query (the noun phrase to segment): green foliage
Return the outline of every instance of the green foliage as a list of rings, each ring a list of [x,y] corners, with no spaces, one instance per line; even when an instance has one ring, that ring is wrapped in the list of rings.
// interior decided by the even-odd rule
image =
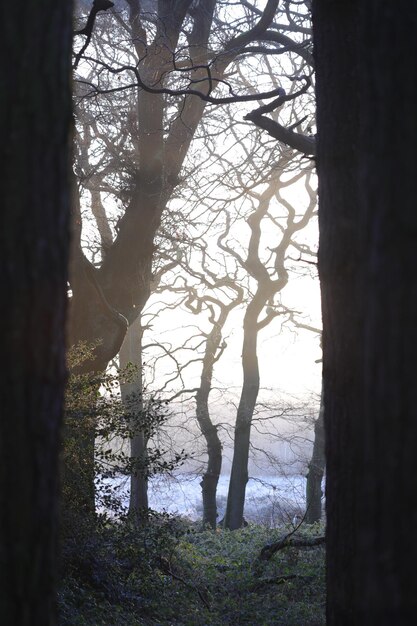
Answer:
[[[118,615],[111,623],[124,623],[119,613],[131,596],[137,602],[138,584],[130,594],[130,583],[123,578],[120,569],[126,561],[125,549],[136,550],[135,560],[153,568],[148,548],[141,554],[143,545],[162,545],[156,529],[164,526],[161,522],[155,527],[154,540],[149,533],[144,544],[131,541],[131,529],[127,517],[127,508],[119,496],[117,479],[140,471],[145,477],[174,469],[183,459],[183,454],[166,454],[163,450],[150,448],[143,459],[130,459],[128,440],[138,429],[145,434],[147,441],[156,434],[168,418],[167,404],[150,395],[130,405],[120,399],[120,380],[129,381],[135,374],[135,369],[130,367],[125,370],[101,375],[74,373],[69,378],[66,397],[65,425],[62,454],[61,552],[62,556],[62,573],[65,578],[62,612],[64,623],[70,623],[71,614],[78,615],[76,623],[108,624],[109,602]],[[91,358],[91,348],[83,343],[67,356],[73,372],[82,370],[82,364]],[[113,551],[119,554],[118,561],[113,561]],[[67,616],[66,605],[73,607]],[[120,577],[124,582],[122,587],[118,581]],[[152,512],[146,512],[146,516],[152,516]],[[96,616],[90,620],[90,612]]]
[[[188,626],[249,625],[319,626],[324,624],[324,551],[322,547],[303,549],[285,548],[268,561],[259,563],[256,559],[262,547],[286,533],[286,528],[270,530],[260,526],[249,526],[239,531],[205,530],[185,520],[149,511],[146,525],[139,527],[132,523],[106,479],[133,471],[143,471],[146,475],[170,469],[182,458],[181,454],[168,458],[156,448],[140,464],[133,464],[120,444],[138,427],[151,438],[167,417],[167,406],[153,398],[133,398],[131,407],[121,403],[119,396],[119,376],[132,376],[132,370],[101,377],[74,375],[69,379],[66,409],[66,429],[63,453],[64,485],[62,520],[62,584],[59,596],[61,626],[130,626],[146,624]],[[112,516],[88,514],[88,489],[95,481],[96,489],[92,499],[114,512]],[[87,346],[81,346],[72,357],[81,363],[90,354]],[[312,527],[305,533],[322,533],[320,528]],[[102,444],[98,450],[94,443],[98,438]],[[95,461],[89,463],[91,453]]]
[[[153,475],[171,471],[182,463],[186,457],[184,450],[172,454],[150,444],[143,458],[130,458],[129,441],[136,432],[142,432],[147,442],[151,443],[152,439],[163,426],[169,417],[167,403],[149,394],[132,394],[127,401],[122,402],[120,395],[120,383],[130,383],[137,374],[137,368],[131,364],[127,368],[98,375],[91,373],[71,373],[67,384],[64,440],[62,456],[63,474],[63,525],[73,529],[77,523],[76,516],[81,514],[78,523],[82,525],[93,501],[98,510],[111,513],[112,517],[125,515],[127,511],[120,499],[116,479],[138,472],[146,478]],[[81,343],[69,352],[68,359],[70,370],[74,372],[80,371],[84,362],[91,360],[94,346]]]
[[[285,548],[268,561],[254,568],[256,558],[264,544],[274,541],[287,532],[285,528],[270,530],[257,526],[250,526],[238,531],[199,531],[196,527],[182,520],[154,514],[147,527],[135,528],[125,523],[110,525],[100,536],[88,560],[90,566],[83,578],[73,570],[66,579],[61,594],[62,624],[149,624],[187,626],[253,625],[318,626],[324,625],[324,549],[320,546],[313,548]],[[302,531],[314,535],[323,532],[319,527]]]
[[[170,558],[175,542],[175,522],[167,516],[150,512],[149,525],[138,529],[127,520],[95,526],[90,532],[88,537],[78,538],[76,550],[64,549],[63,576],[62,588],[59,596],[61,619],[61,624],[145,624],[137,616],[143,614],[150,614],[164,591],[166,577],[158,569],[158,565],[165,559]]]

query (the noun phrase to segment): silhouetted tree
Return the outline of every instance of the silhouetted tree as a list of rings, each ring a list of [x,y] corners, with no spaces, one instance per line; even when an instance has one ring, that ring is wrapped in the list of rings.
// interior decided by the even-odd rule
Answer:
[[[208,102],[214,104],[275,98],[283,94],[283,89],[274,81],[268,80],[266,91],[257,92],[253,86],[244,85],[234,78],[236,62],[251,55],[272,60],[287,51],[302,57],[309,52],[310,38],[295,22],[287,27],[274,21],[279,0],[268,0],[262,11],[250,3],[227,4],[212,0],[196,3],[191,0],[152,0],[144,5],[138,0],[128,0],[113,11],[100,14],[107,26],[95,39],[95,31],[77,69],[77,106],[89,102],[86,120],[90,127],[97,119],[96,149],[106,154],[108,162],[81,173],[81,178],[88,178],[105,170],[114,188],[114,179],[119,181],[119,198],[123,209],[112,239],[107,238],[105,256],[94,265],[84,256],[80,243],[82,214],[74,203],[75,233],[71,272],[72,300],[70,334],[72,342],[100,340],[92,369],[101,370],[117,354],[126,332],[126,321],[132,324],[149,298],[156,235],[169,202],[180,183],[184,162]],[[114,128],[119,128],[124,141],[116,143],[119,150],[117,167],[113,158],[115,150]],[[246,66],[246,76],[253,74],[253,68]],[[283,97],[283,103],[294,98],[295,94]],[[294,35],[294,40],[285,34],[288,30]],[[110,98],[118,106],[109,106]]]
[[[9,3],[2,11],[0,38],[4,62],[1,69],[1,157],[0,182],[2,197],[0,248],[0,281],[5,298],[1,308],[1,361],[4,366],[0,380],[2,417],[0,421],[0,605],[1,623],[6,626],[51,625],[56,623],[55,590],[57,565],[58,467],[61,421],[66,374],[65,357],[65,329],[67,293],[67,262],[69,242],[69,134],[71,119],[70,76],[72,20],[72,3],[65,0],[32,1],[24,3]]]
[[[102,371],[119,350],[128,328],[141,312],[151,293],[152,269],[161,222],[180,184],[187,156],[208,103],[217,105],[283,97],[282,104],[295,98],[296,94],[286,95],[274,76],[263,83],[265,91],[234,77],[237,64],[241,65],[239,73],[252,78],[254,68],[246,62],[248,58],[267,59],[270,64],[285,51],[304,58],[311,43],[310,35],[295,21],[287,26],[275,21],[279,0],[267,0],[261,11],[253,3],[194,2],[190,0],[149,0],[146,5],[138,0],[126,0],[111,7],[109,2],[97,2],[94,29],[89,29],[86,15],[80,20],[74,62],[76,73],[76,106],[78,128],[84,124],[84,136],[93,129],[95,154],[87,169],[76,165],[77,180],[92,192],[90,182],[100,181],[101,189],[112,196],[113,206],[118,201],[119,219],[112,229],[99,231],[106,252],[92,262],[85,253],[81,236],[84,214],[78,198],[74,198],[74,231],[70,280],[72,293],[69,332],[71,344],[79,341],[96,342],[94,363],[83,363],[85,369]],[[100,209],[99,197],[93,191],[91,198],[92,209]],[[89,508],[94,506],[92,485],[86,488],[91,495]],[[283,78],[283,83],[293,86],[292,78]],[[94,449],[90,444],[90,463],[92,467]],[[97,225],[101,218],[95,213]]]
[[[415,185],[417,126],[415,107],[417,96],[417,2],[378,0],[333,2],[318,0],[313,1],[317,94],[319,201],[320,230],[319,267],[322,288],[323,336],[324,413],[326,436],[327,580],[329,626],[413,624],[417,607],[417,585],[416,581],[417,543],[413,525],[417,517],[417,476],[415,465],[417,434],[417,406],[415,396],[417,376],[417,280],[416,276],[417,220]]]
[[[235,424],[233,457],[225,518],[224,522],[226,527],[232,530],[242,527],[246,487],[248,480],[248,465],[252,422],[260,387],[260,373],[258,359],[258,339],[260,331],[285,310],[278,303],[279,296],[288,283],[289,277],[288,261],[289,251],[295,247],[297,233],[306,227],[315,214],[316,202],[315,193],[310,184],[310,175],[301,169],[292,176],[289,182],[281,179],[288,166],[288,159],[284,157],[271,170],[265,190],[260,193],[249,191],[248,197],[252,196],[254,208],[246,220],[251,233],[244,258],[225,240],[220,246],[235,257],[253,279],[256,286],[246,308],[243,323],[242,367],[243,373],[243,381]],[[285,215],[278,227],[278,245],[269,248],[271,255],[266,264],[262,258],[262,224],[270,215],[270,205],[274,197]],[[294,206],[283,197],[282,190],[285,186],[300,179],[304,176],[309,199],[306,207],[296,212]],[[272,221],[277,227],[278,220]]]

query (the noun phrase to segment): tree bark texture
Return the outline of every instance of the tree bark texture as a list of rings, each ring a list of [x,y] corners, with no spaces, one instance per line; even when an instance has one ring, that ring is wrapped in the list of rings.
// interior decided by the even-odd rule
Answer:
[[[65,352],[65,332],[68,270],[69,226],[69,137],[71,121],[70,69],[71,51],[72,3],[62,0],[40,0],[21,3],[10,3],[2,8],[0,46],[3,61],[1,71],[1,154],[0,185],[2,196],[0,240],[0,278],[4,299],[1,308],[1,329],[0,352],[3,371],[0,380],[2,417],[0,423],[0,621],[6,626],[51,625],[56,623],[55,590],[56,592],[60,432],[66,377]]]
[[[319,268],[322,287],[323,327],[323,364],[327,470],[326,474],[328,626],[413,624],[417,610],[417,585],[416,581],[417,543],[412,531],[417,519],[417,476],[414,465],[417,440],[417,412],[415,396],[417,377],[417,281],[416,277],[417,223],[415,192],[417,121],[415,106],[417,99],[417,2],[357,1],[332,2],[317,0],[313,3],[317,84],[318,132],[317,162],[319,178],[320,228]]]

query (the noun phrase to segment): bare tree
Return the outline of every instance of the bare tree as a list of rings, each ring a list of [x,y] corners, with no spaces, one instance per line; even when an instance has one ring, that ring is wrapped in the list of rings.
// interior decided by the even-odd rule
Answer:
[[[218,245],[229,259],[228,263],[230,276],[230,260],[234,260],[241,269],[239,282],[245,283],[248,275],[254,277],[257,268],[264,268],[259,270],[260,281],[266,276],[259,290],[261,294],[261,311],[266,307],[268,322],[278,315],[284,315],[294,323],[296,318],[281,304],[274,304],[275,285],[269,275],[274,273],[272,257],[275,249],[259,243],[260,225],[262,221],[277,229],[277,234],[285,230],[285,210],[293,213],[287,223],[297,222],[303,212],[291,206],[285,198],[284,187],[304,176],[297,159],[292,159],[294,152],[288,151],[282,154],[277,143],[271,140],[266,141],[267,147],[260,142],[259,133],[253,133],[244,139],[231,123],[229,132],[236,142],[230,147],[229,140],[226,141],[226,148],[220,152],[215,148],[216,143],[208,117],[205,123],[207,140],[204,154],[207,164],[215,153],[216,160],[216,180],[211,184],[206,175],[190,185],[192,189],[198,190],[198,195],[195,199],[199,214],[204,215],[204,224],[217,222],[217,237]],[[216,276],[220,278],[219,269],[210,269],[213,259],[208,263],[209,249],[206,245],[200,244],[207,261],[202,263],[202,270],[197,271],[187,251],[181,253],[182,274],[174,280],[168,278],[168,282],[172,281],[173,287],[167,286],[168,290],[179,293],[187,292],[191,295],[186,300],[186,308],[200,313],[205,299],[205,295],[200,296],[197,288],[186,284],[185,271],[198,279],[201,285],[210,284],[212,289],[216,284]],[[288,237],[283,236],[282,248],[278,251],[284,256],[278,263],[279,272],[283,275],[280,292],[287,283],[288,275],[280,266],[287,255],[287,264],[292,265],[304,262],[304,257],[310,258],[314,252],[287,233]],[[248,220],[254,232],[248,245],[251,250],[251,262],[246,263],[243,259],[246,244],[243,244],[243,252],[238,252],[237,242],[243,243],[246,239],[240,231],[245,228],[242,224],[239,231],[237,227],[238,220],[236,215],[237,207],[242,203],[243,216],[247,219],[247,205],[249,200],[255,203],[259,200],[259,212]],[[315,214],[315,191],[307,182],[308,198],[308,208],[305,220],[294,226],[292,234],[308,222],[308,217]],[[276,196],[284,208],[284,216],[277,217],[274,213],[268,212],[270,200]],[[212,302],[210,317],[215,321],[214,306],[216,301],[211,294],[206,303]],[[265,171],[264,162],[273,163],[272,170]],[[227,215],[225,228],[221,229],[218,223],[225,219]],[[270,268],[265,262],[265,255],[270,258]],[[206,381],[204,385],[207,391],[211,388]],[[185,235],[185,239],[191,246],[191,239]],[[243,450],[243,446],[236,446],[234,450]],[[282,178],[281,191],[277,181]],[[236,158],[240,146],[241,157]],[[263,195],[259,190],[266,188]],[[256,144],[257,148],[256,154],[253,149]],[[210,344],[209,340],[206,344],[206,350]],[[202,191],[205,199],[200,198]],[[321,330],[314,329],[319,335]],[[268,290],[269,280],[272,286]],[[196,397],[200,397],[201,388]],[[222,165],[221,174],[218,166]],[[237,234],[237,241],[232,242]],[[256,263],[256,252],[259,256]],[[171,346],[170,355],[174,352]],[[220,442],[216,442],[219,450]],[[205,338],[210,339],[210,333]],[[249,453],[249,438],[247,444]],[[268,242],[272,245],[273,239]],[[241,146],[242,140],[245,146]]]
[[[132,98],[128,98],[119,111],[119,117],[131,134],[125,152],[131,151],[129,164],[119,176],[124,207],[105,256],[96,267],[85,259],[79,246],[82,214],[76,211],[72,279],[72,304],[71,341],[101,339],[96,351],[95,369],[103,368],[117,352],[126,331],[125,318],[131,323],[149,298],[154,239],[166,206],[180,180],[181,169],[198,125],[208,102],[222,104],[232,101],[257,100],[282,94],[282,87],[273,85],[260,94],[244,93],[233,81],[234,61],[249,54],[272,58],[290,50],[295,54],[307,48],[308,41],[303,44],[287,42],[283,45],[273,21],[279,0],[269,0],[259,16],[250,3],[243,3],[241,8],[214,1],[195,4],[191,0],[150,3],[155,11],[144,10],[138,0],[130,1],[114,8],[112,15],[100,14],[106,25],[99,39],[93,36],[77,67],[78,97],[96,104],[95,115],[102,130],[96,137],[110,156],[114,146],[106,139],[108,115],[111,124],[120,125],[107,103],[127,92],[134,93],[132,109]],[[116,45],[117,28],[121,44]]]
[[[278,35],[285,27],[274,22],[279,0],[269,0],[261,13],[253,4],[230,5],[215,1],[195,3],[190,0],[141,3],[137,0],[116,3],[110,11],[98,12],[96,8],[110,9],[110,3],[95,3],[94,26],[91,18],[84,17],[77,35],[86,37],[75,52],[77,124],[83,134],[78,146],[80,154],[94,154],[91,159],[79,159],[75,168],[79,184],[90,193],[91,206],[101,238],[101,253],[94,259],[86,256],[81,245],[87,234],[84,205],[74,198],[74,231],[71,270],[71,303],[70,340],[73,344],[80,340],[95,343],[95,361],[83,366],[95,370],[103,370],[119,350],[127,330],[142,310],[151,292],[152,270],[157,234],[162,218],[180,183],[184,163],[207,105],[257,101],[281,96],[285,102],[293,100],[297,94],[285,95],[281,84],[268,83],[266,88],[249,92],[234,76],[237,60],[241,59],[248,75],[253,69],[246,58],[277,58],[286,53],[304,56],[310,44],[309,34],[291,24],[290,31],[302,38],[301,43]],[[104,226],[102,194],[107,194],[117,209],[117,219]],[[283,75],[282,82],[294,83]]]
[[[294,235],[307,225],[315,212],[315,193],[309,185],[309,175],[307,174],[307,186],[309,190],[309,201],[304,212],[299,217],[290,202],[283,197],[281,189],[303,177],[303,171],[296,173],[286,183],[281,177],[285,167],[281,170],[276,163],[264,190],[260,192],[252,190],[247,193],[253,199],[254,209],[246,220],[251,231],[245,259],[228,241],[228,232],[222,239],[221,247],[235,258],[254,280],[256,287],[246,309],[243,326],[244,333],[242,353],[243,383],[239,405],[236,418],[233,461],[225,520],[225,525],[232,530],[242,526],[246,485],[248,478],[248,464],[251,426],[260,384],[257,350],[257,340],[259,331],[269,324],[276,316],[282,313],[279,304],[274,302],[275,296],[281,292],[287,284],[289,275],[286,260],[289,248],[297,246]],[[269,248],[269,265],[262,259],[261,244],[261,221],[268,217],[277,226],[281,236],[278,245]],[[268,214],[271,200],[275,197],[286,213],[283,225]],[[283,161],[287,162],[287,157],[283,157]]]
[[[207,463],[202,477],[203,523],[215,528],[217,524],[217,505],[216,500],[217,488],[222,466],[222,443],[218,433],[219,425],[212,420],[209,402],[210,394],[212,390],[214,369],[227,346],[224,334],[224,328],[231,312],[244,301],[244,290],[238,280],[236,270],[234,276],[229,264],[224,259],[223,276],[219,271],[222,264],[218,262],[216,272],[208,265],[208,254],[204,251],[202,258],[202,272],[188,266],[186,271],[201,282],[198,287],[187,285],[184,274],[181,287],[167,286],[168,291],[184,292],[186,296],[184,300],[184,307],[196,316],[204,312],[208,313],[209,331],[199,330],[201,357],[201,372],[198,385],[194,390],[184,389],[179,392],[181,395],[195,393],[195,414],[198,425],[206,443]]]

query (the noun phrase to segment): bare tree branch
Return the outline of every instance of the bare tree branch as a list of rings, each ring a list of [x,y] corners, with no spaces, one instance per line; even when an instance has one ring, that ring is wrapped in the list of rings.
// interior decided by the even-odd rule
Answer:
[[[76,69],[81,58],[83,54],[87,48],[90,42],[93,31],[95,21],[97,13],[101,11],[105,11],[113,7],[114,7],[114,3],[109,0],[94,0],[91,10],[88,17],[86,25],[83,29],[74,32],[74,35],[86,35],[86,40],[79,52],[76,54],[75,59],[73,66],[73,69]]]

